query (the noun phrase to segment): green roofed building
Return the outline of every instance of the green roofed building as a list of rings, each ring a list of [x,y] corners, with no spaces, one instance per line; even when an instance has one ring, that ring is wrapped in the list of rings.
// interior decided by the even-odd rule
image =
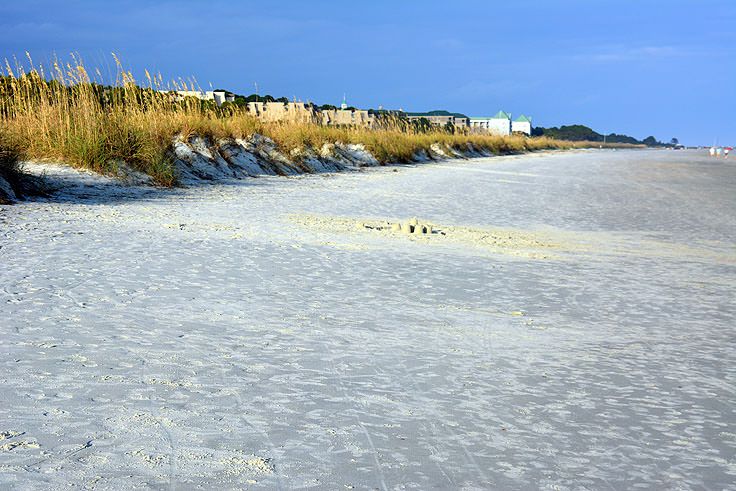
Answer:
[[[512,133],[517,132],[524,133],[531,136],[531,127],[532,122],[531,118],[522,115],[512,122]]]
[[[511,115],[501,110],[492,117],[474,117],[470,118],[470,128],[477,131],[490,133],[500,135],[509,135],[511,132]]]

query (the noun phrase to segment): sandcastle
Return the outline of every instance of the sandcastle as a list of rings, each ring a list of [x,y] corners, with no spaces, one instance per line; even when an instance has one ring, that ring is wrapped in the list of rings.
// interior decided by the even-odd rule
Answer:
[[[413,217],[407,222],[395,223],[391,225],[391,231],[398,231],[407,234],[432,234],[433,232],[432,225],[426,224],[421,223],[417,217]]]

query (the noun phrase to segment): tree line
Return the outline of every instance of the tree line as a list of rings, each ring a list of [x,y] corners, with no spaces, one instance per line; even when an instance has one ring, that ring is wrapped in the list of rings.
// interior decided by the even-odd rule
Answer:
[[[642,140],[639,140],[631,136],[627,135],[612,133],[605,135],[599,133],[586,126],[577,124],[575,125],[563,125],[559,127],[553,127],[547,128],[539,126],[532,128],[532,136],[544,136],[555,139],[559,139],[571,141],[589,141],[598,142],[623,143],[635,144],[651,146],[666,146],[666,144],[657,140],[654,136],[650,136]],[[670,144],[677,144],[677,139],[673,138]]]

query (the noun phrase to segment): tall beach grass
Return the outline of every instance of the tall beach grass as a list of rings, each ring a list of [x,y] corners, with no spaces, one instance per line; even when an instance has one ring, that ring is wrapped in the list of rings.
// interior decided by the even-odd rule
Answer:
[[[562,149],[592,145],[513,135],[505,137],[454,132],[438,128],[422,132],[395,118],[388,118],[376,129],[357,126],[334,127],[296,121],[262,122],[239,107],[222,108],[192,98],[176,101],[161,90],[195,90],[196,80],[163,83],[160,76],[151,76],[146,70],[144,82],[136,81],[113,54],[117,74],[113,83],[105,87],[100,70],[91,71],[76,57],[66,64],[56,60],[48,67],[34,64],[29,55],[26,68],[22,63],[5,61],[0,80],[0,149],[24,159],[51,159],[104,173],[115,173],[122,164],[151,175],[160,185],[173,186],[177,180],[171,147],[175,136],[200,136],[214,140],[225,138],[246,138],[255,133],[270,137],[283,152],[306,147],[319,148],[326,143],[362,143],[381,163],[409,161],[419,152],[437,144],[442,148],[466,151],[469,143],[476,149],[498,154],[544,149]]]

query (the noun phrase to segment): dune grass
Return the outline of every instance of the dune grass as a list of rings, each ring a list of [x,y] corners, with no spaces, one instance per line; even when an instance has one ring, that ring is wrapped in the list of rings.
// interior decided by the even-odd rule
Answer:
[[[469,142],[477,149],[498,154],[531,150],[592,146],[588,144],[518,136],[505,137],[445,131],[439,128],[426,132],[417,131],[396,122],[384,122],[379,128],[326,126],[294,121],[262,122],[239,107],[221,108],[189,98],[177,102],[159,91],[187,88],[187,82],[163,84],[160,77],[152,77],[146,72],[146,82],[140,86],[115,58],[118,75],[112,87],[103,86],[99,70],[91,77],[86,67],[74,58],[72,63],[63,64],[57,60],[49,70],[34,65],[29,55],[29,71],[16,61],[14,67],[6,60],[0,83],[0,148],[22,159],[51,159],[113,175],[122,164],[151,175],[158,184],[168,186],[176,184],[177,179],[171,147],[174,137],[201,136],[215,141],[224,138],[246,138],[255,133],[270,137],[283,152],[306,147],[319,148],[326,143],[362,143],[381,163],[410,161],[417,152],[429,150],[432,145],[466,151]]]

